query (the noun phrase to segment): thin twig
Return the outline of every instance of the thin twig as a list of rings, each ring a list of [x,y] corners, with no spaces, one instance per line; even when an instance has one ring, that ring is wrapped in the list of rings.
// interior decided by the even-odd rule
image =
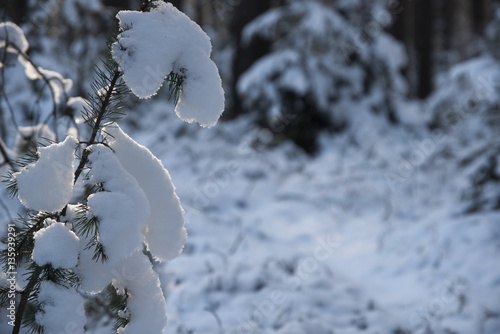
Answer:
[[[54,118],[54,131],[57,140],[57,105],[55,97],[55,92],[53,88],[50,83],[50,80],[54,80],[56,79],[60,82],[63,92],[64,90],[64,83],[60,80],[56,78],[48,78],[33,61],[28,55],[20,50],[16,45],[11,43],[7,40],[7,44],[17,51],[18,54],[32,66],[48,87],[51,95],[52,107],[52,114]]]
[[[20,330],[22,322],[24,311],[31,293],[33,290],[42,271],[42,267],[37,266],[32,274],[28,283],[25,288],[21,294],[21,298],[18,309],[16,314],[15,325],[12,334],[18,334]]]
[[[105,97],[102,101],[101,107],[98,115],[94,124],[90,138],[88,142],[89,146],[95,143],[96,138],[98,134],[103,118],[108,106],[109,106],[113,91],[115,87],[120,76],[120,71],[116,70],[111,81],[109,86],[107,88],[108,90]],[[81,174],[87,162],[90,153],[87,148],[83,150],[82,157],[78,166],[76,170],[74,180],[75,184]]]
[[[11,104],[6,91],[5,88],[5,67],[6,69],[5,63],[7,51],[5,51],[4,56],[1,62],[5,65],[1,67],[0,72],[0,76],[2,81],[1,84],[1,94],[4,98],[8,109],[11,115],[12,122],[18,133],[18,130],[19,126],[16,120],[14,110]],[[4,123],[2,118],[2,128],[4,127]],[[2,136],[4,135],[4,131],[2,129]],[[5,136],[7,135],[5,130]],[[4,50],[7,50],[7,46],[6,49]]]

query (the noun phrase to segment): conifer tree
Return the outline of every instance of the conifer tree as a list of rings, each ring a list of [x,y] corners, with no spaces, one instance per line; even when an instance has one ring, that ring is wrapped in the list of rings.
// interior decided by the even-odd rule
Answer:
[[[214,126],[222,111],[224,100],[219,74],[210,58],[211,46],[209,38],[200,27],[170,4],[160,1],[143,0],[139,11],[123,11],[117,14],[121,31],[109,46],[110,52],[100,65],[96,66],[91,95],[85,100],[79,97],[69,97],[72,82],[58,73],[38,67],[28,55],[28,43],[20,27],[10,22],[0,23],[0,47],[4,48],[0,66],[2,73],[2,97],[11,110],[8,118],[16,130],[18,139],[12,148],[0,140],[0,161],[11,168],[3,177],[8,192],[22,204],[23,209],[17,210],[19,218],[9,222],[0,259],[5,275],[0,278],[0,303],[4,309],[13,304],[8,323],[14,334],[22,332],[34,333],[85,332],[89,321],[97,322],[100,314],[106,314],[115,321],[114,329],[118,333],[161,333],[166,324],[165,301],[158,276],[151,263],[170,260],[180,254],[187,236],[182,217],[182,209],[169,174],[160,161],[145,147],[138,144],[116,124],[125,114],[128,94],[132,93],[141,98],[148,98],[156,93],[164,81],[176,103],[176,114],[187,122],[195,121],[204,126]],[[23,128],[17,123],[15,110],[5,93],[5,65],[12,60],[24,68],[27,79],[42,83],[42,93],[48,91],[52,107],[40,124]],[[66,129],[61,127],[62,118],[68,118]]]

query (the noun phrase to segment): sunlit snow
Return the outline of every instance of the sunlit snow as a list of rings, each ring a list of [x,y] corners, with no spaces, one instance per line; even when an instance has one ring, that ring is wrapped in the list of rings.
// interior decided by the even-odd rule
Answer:
[[[74,137],[68,136],[62,143],[54,144],[44,147],[39,148],[38,153],[38,160],[34,163],[24,167],[21,171],[14,174],[17,183],[19,199],[23,205],[30,209],[41,210],[50,212],[54,212],[60,210],[68,203],[72,196],[74,174],[73,176],[74,160],[75,160],[74,153],[77,145],[77,141]]]
[[[145,236],[148,249],[157,260],[161,261],[170,260],[179,255],[187,238],[187,234],[182,216],[182,209],[169,173],[163,166],[162,162],[157,158],[145,147],[136,142],[126,134],[116,125],[105,127],[104,131],[109,134],[109,145],[114,151],[117,158],[125,170],[135,177],[148,199],[150,206],[151,212],[146,224]]]
[[[34,261],[40,266],[43,266],[49,264],[54,268],[58,268],[69,269],[75,267],[78,261],[79,239],[77,235],[62,223],[55,221],[51,219],[47,219],[46,223],[50,225],[38,231],[34,235],[35,244],[32,256]]]
[[[118,37],[118,41],[113,44],[113,56],[123,70],[125,82],[135,95],[141,98],[148,98],[155,94],[162,85],[167,75],[172,71],[184,77],[183,85],[176,111],[177,115],[186,122],[197,121],[201,126],[214,126],[224,109],[224,94],[220,77],[216,66],[210,58],[210,54],[212,49],[210,39],[200,27],[171,4],[158,1],[151,12],[122,11],[117,14],[122,31]]]

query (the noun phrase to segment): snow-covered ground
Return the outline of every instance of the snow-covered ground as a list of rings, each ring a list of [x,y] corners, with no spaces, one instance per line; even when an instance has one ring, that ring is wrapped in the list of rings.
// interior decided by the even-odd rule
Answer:
[[[431,146],[432,132],[393,128],[372,122],[360,123],[359,131],[334,137],[323,136],[321,154],[310,158],[289,143],[271,149],[263,146],[280,132],[252,128],[248,118],[222,123],[211,129],[182,124],[162,102],[141,106],[149,113],[140,117],[143,131],[133,131],[133,136],[160,158],[169,170],[184,208],[189,238],[182,255],[166,265],[161,275],[167,300],[168,322],[166,333],[423,333],[500,334],[500,271],[497,266],[500,250],[500,216],[498,212],[467,214],[460,194],[468,180],[465,173],[438,159],[448,141],[433,141],[432,154],[424,154]],[[460,135],[459,126],[450,129],[445,138]],[[415,153],[422,154],[418,164],[409,158]]]

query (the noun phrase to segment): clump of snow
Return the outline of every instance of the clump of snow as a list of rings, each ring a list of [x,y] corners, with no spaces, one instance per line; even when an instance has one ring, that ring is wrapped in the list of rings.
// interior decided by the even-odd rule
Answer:
[[[92,164],[90,182],[94,184],[101,183],[105,191],[94,193],[88,197],[88,204],[92,214],[100,219],[99,228],[100,241],[104,247],[110,265],[114,264],[119,260],[142,248],[144,239],[143,232],[146,221],[151,213],[147,197],[133,176],[126,171],[110,149],[103,145],[99,144],[88,147],[92,151],[88,158]]]
[[[109,285],[112,279],[111,269],[107,263],[103,263],[100,261],[96,261],[93,259],[94,253],[92,249],[86,248],[89,242],[91,237],[82,236],[80,244],[80,253],[78,265],[76,268],[76,272],[80,280],[80,289],[88,293],[95,294],[101,292],[105,287]]]
[[[4,47],[6,44],[10,44],[12,46],[7,50],[12,51],[16,51],[18,50],[25,53],[28,49],[28,43],[21,28],[12,22],[5,22],[0,24],[0,47]],[[15,49],[12,48],[13,45]]]
[[[163,166],[161,161],[157,158],[145,147],[137,143],[120,129],[117,125],[105,127],[104,131],[110,135],[109,144],[121,164],[137,181],[147,197],[151,208],[151,213],[147,221],[145,235],[148,249],[157,261],[170,260],[179,255],[187,239],[187,234],[182,216],[183,212],[169,173]]]
[[[16,180],[18,189],[18,198],[23,205],[28,208],[40,211],[55,212],[60,210],[68,203],[72,196],[74,175],[73,173],[74,165],[74,154],[75,148],[78,142],[74,137],[68,136],[63,142],[39,148],[38,153],[39,159],[34,163],[25,167],[19,172],[13,174]]]
[[[50,264],[55,268],[59,268],[68,269],[76,266],[78,259],[79,239],[77,235],[66,227],[63,223],[57,222],[51,219],[47,219],[48,227],[41,229],[34,234],[34,238],[35,244],[32,255],[33,260],[40,266]]]
[[[84,333],[84,328],[86,321],[83,299],[74,289],[70,289],[60,286],[48,281],[43,281],[40,286],[40,291],[38,295],[38,300],[42,306],[42,311],[37,313],[35,317],[37,323],[44,327],[44,333],[68,333],[77,334]]]
[[[112,45],[113,57],[117,62],[124,73],[123,77],[128,86],[138,98],[148,98],[156,94],[170,72],[174,72],[184,77],[183,84],[178,103],[175,110],[177,115],[186,122],[197,121],[200,125],[209,127],[215,125],[224,108],[224,93],[217,67],[210,58],[211,48],[210,38],[206,34],[196,23],[169,3],[155,2],[156,7],[151,12],[121,11],[117,14],[122,32],[118,37],[118,41]]]
[[[79,217],[79,215],[80,205],[76,204],[68,204],[66,207],[64,216],[61,216],[61,222],[68,222],[70,223],[78,219]]]
[[[127,268],[127,272],[132,274],[119,276],[113,280],[113,284],[119,291],[122,287],[126,287],[129,297],[127,303],[127,308],[130,314],[129,322],[126,327],[118,329],[117,333],[122,334],[151,333],[161,333],[165,327],[167,322],[165,298],[162,291],[158,274],[154,270],[150,261],[142,252],[137,252],[132,255],[123,261],[124,268]]]

